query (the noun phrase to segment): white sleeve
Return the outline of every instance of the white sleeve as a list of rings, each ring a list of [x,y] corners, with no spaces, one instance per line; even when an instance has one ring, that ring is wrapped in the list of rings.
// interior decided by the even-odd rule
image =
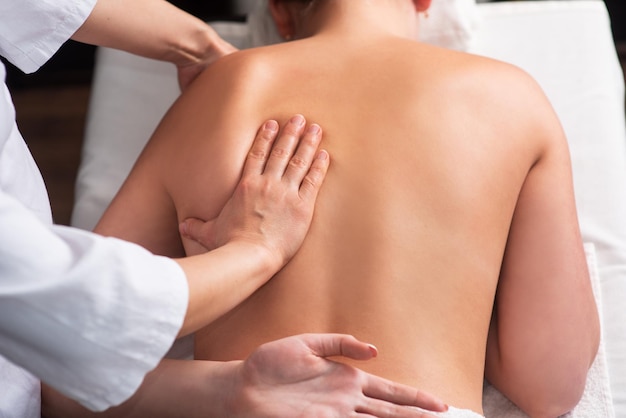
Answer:
[[[136,391],[146,373],[154,368],[170,347],[182,324],[187,307],[188,289],[184,273],[177,263],[167,258],[155,256],[139,246],[112,238],[107,238],[69,227],[45,225],[18,202],[0,191],[0,354],[31,372],[66,395],[77,400],[90,409],[101,410],[124,401]]]
[[[85,21],[95,5],[96,0],[0,0],[0,54],[26,73],[32,73],[44,64],[76,31]]]

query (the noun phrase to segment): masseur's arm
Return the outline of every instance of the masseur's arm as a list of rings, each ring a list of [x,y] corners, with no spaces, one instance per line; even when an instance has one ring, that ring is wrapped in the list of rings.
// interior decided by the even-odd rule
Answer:
[[[332,334],[322,335],[311,334],[291,337],[266,344],[255,350],[247,360],[224,362],[164,360],[155,371],[149,373],[138,392],[124,404],[99,414],[88,411],[77,403],[60,395],[47,386],[43,388],[42,416],[49,418],[130,418],[183,416],[187,418],[203,417],[233,417],[282,418],[323,416],[339,418],[357,416],[411,418],[425,418],[432,415],[400,405],[415,406],[434,411],[443,411],[448,408],[440,401],[429,394],[370,375],[352,367],[326,359],[330,356],[341,356],[364,361],[376,356],[376,349],[349,336]]]
[[[138,55],[173,63],[178,67],[180,84],[184,88],[207,66],[222,56],[234,51],[234,47],[219,37],[211,27],[197,18],[181,10],[164,0],[98,0],[90,16],[71,38],[76,41],[123,50]]]

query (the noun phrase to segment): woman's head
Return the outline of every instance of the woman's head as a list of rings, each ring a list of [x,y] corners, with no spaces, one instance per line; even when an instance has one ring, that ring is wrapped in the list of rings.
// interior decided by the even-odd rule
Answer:
[[[269,0],[268,6],[278,32],[283,39],[289,40],[302,32],[302,24],[303,20],[311,17],[315,10],[324,0]]]
[[[425,12],[429,7],[432,0],[267,0],[267,6],[276,26],[277,31],[284,40],[311,35],[305,26],[315,19],[324,17],[329,18],[329,10],[349,10],[356,7],[371,9],[381,8],[385,10],[394,9],[401,10],[403,17],[407,17],[412,12]]]

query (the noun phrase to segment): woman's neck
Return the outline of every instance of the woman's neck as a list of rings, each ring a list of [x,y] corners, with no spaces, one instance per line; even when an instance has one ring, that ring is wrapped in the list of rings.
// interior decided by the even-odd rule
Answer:
[[[330,0],[322,2],[311,10],[296,26],[297,37],[302,38],[324,33],[342,33],[354,36],[365,36],[378,33],[384,33],[413,39],[417,39],[418,17],[417,13],[410,0],[355,0],[341,1]]]

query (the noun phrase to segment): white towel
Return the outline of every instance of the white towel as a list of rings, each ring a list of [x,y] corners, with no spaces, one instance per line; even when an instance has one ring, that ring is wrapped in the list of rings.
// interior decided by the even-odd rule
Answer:
[[[590,369],[584,394],[576,408],[563,416],[565,418],[615,418],[613,403],[609,382],[609,378],[603,339],[601,339],[597,355]],[[486,418],[527,418],[528,416],[524,413],[492,386],[486,383],[484,389],[483,406]],[[588,243],[584,246],[594,293],[600,316],[602,311],[600,284],[594,244]]]
[[[419,30],[418,39],[423,42],[442,47],[461,51],[465,51],[469,50],[474,39],[474,34],[480,22],[476,1],[474,0],[433,0],[428,13],[428,18],[421,19],[421,25]]]

